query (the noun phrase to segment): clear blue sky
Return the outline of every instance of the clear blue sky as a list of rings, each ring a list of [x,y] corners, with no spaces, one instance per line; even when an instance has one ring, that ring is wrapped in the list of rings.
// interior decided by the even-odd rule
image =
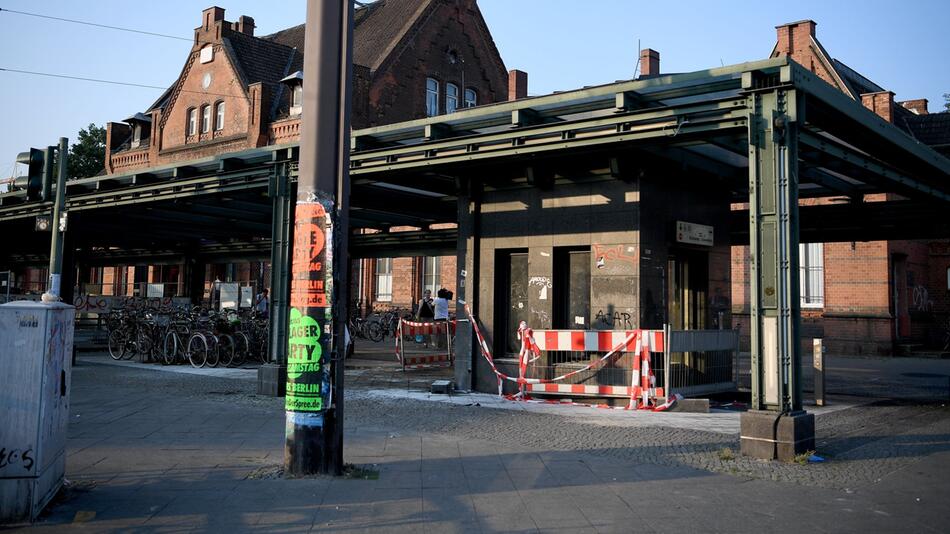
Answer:
[[[507,67],[529,72],[529,93],[534,95],[631,78],[636,64],[638,38],[642,46],[660,50],[663,72],[684,72],[764,58],[773,48],[777,24],[808,18],[818,21],[817,36],[830,54],[897,94],[898,100],[928,97],[931,111],[942,110],[942,94],[950,91],[950,40],[947,35],[950,7],[948,0],[771,2],[686,0],[672,2],[620,0],[478,0]],[[161,86],[169,85],[180,71],[191,44],[187,42],[65,23],[0,12],[0,67],[56,73]],[[55,144],[61,135],[73,140],[81,126],[121,120],[151,104],[162,91],[0,72],[0,178],[13,174],[15,154],[29,147]],[[0,8],[26,11],[188,37],[199,23],[201,10],[214,1],[164,0],[160,2],[0,0]],[[230,21],[245,13],[255,18],[258,34],[267,34],[305,21],[305,0],[286,0],[270,3],[248,0],[217,0]]]

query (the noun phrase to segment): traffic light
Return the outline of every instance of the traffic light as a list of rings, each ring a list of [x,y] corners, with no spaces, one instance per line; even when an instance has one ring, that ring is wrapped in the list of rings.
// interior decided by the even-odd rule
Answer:
[[[19,189],[27,189],[27,199],[31,201],[39,200],[43,201],[52,200],[52,188],[54,169],[53,155],[56,147],[49,147],[45,150],[32,148],[27,152],[20,153],[16,158],[16,162],[28,165],[28,172],[26,176],[21,176],[14,181],[14,186]]]

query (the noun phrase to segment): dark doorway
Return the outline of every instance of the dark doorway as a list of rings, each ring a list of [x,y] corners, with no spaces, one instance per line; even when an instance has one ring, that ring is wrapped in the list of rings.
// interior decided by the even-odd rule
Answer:
[[[558,247],[554,249],[553,311],[553,327],[557,329],[586,329],[591,320],[590,309],[591,260],[589,247],[578,248],[564,247]],[[582,324],[578,324],[578,318],[583,318]]]
[[[528,298],[528,254],[526,250],[496,250],[495,273],[496,273],[495,288],[494,350],[496,354],[506,357],[516,357],[520,349],[520,342],[518,338],[518,326],[521,321],[530,321],[530,312]]]

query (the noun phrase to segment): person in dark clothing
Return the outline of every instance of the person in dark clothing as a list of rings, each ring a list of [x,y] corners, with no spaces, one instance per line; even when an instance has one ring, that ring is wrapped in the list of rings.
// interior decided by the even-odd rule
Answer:
[[[427,289],[424,292],[424,296],[419,302],[417,309],[417,318],[420,322],[429,323],[433,322],[434,316],[434,303],[431,295],[431,291]],[[424,345],[427,349],[431,341],[431,336],[425,334],[424,339]]]

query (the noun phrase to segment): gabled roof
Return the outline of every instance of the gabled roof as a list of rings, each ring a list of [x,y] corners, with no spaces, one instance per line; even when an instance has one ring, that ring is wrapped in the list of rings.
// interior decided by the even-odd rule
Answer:
[[[862,94],[881,92],[885,91],[885,89],[848,66],[838,59],[832,59],[833,68],[841,78],[843,78],[855,97],[859,99]]]
[[[353,63],[375,70],[388,57],[390,52],[405,36],[419,17],[432,2],[432,0],[378,0],[371,4],[367,4],[356,9],[354,16]],[[296,48],[302,57],[305,41],[305,23],[260,38],[292,48]],[[293,66],[295,70],[302,65],[302,58],[300,64]]]
[[[905,118],[907,126],[915,139],[922,143],[935,147],[939,147],[950,148],[950,112],[940,112],[942,113],[925,114],[921,115],[913,114]]]
[[[233,60],[245,86],[260,82],[267,84],[276,84],[290,72],[290,66],[296,54],[294,49],[273,41],[257,38],[237,32],[228,32],[223,39],[233,53]]]

